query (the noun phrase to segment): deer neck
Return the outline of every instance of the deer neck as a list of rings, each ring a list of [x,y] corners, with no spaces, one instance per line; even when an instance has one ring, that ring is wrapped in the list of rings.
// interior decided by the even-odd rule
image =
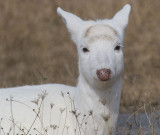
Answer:
[[[78,89],[76,94],[77,96],[76,98],[78,102],[78,108],[81,108],[84,112],[92,110],[93,111],[98,111],[99,113],[99,110],[97,110],[97,107],[101,107],[100,106],[106,110],[107,111],[111,110],[109,111],[116,111],[116,113],[119,109],[119,105],[121,93],[122,79],[121,75],[116,79],[112,85],[110,85],[104,89],[99,90],[99,89],[94,87],[89,84],[85,78],[81,75],[80,74],[78,83],[77,88]],[[105,112],[107,113],[109,112]],[[112,107],[113,106],[115,107]]]

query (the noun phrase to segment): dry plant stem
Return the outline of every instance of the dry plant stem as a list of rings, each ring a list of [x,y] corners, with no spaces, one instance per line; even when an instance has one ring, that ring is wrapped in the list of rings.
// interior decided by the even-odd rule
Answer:
[[[13,135],[15,135],[15,125],[14,122],[15,124],[14,120],[13,111],[12,105],[12,101],[13,97],[11,95],[10,97],[10,109],[11,115],[11,119],[13,126]]]
[[[78,124],[78,128],[80,135],[81,135],[81,127],[83,131],[84,131],[84,130],[79,122],[77,112],[74,101],[75,100],[71,98],[69,93],[69,99],[70,97],[72,111],[76,112],[74,113],[76,114],[73,114],[76,119],[76,132],[77,130],[77,126]]]
[[[80,135],[81,135],[81,130],[79,122],[77,117],[75,116],[78,127],[78,128]]]
[[[157,121],[158,128],[160,129],[160,116],[158,116]]]
[[[8,133],[9,135],[12,130],[11,126]]]
[[[51,118],[52,108],[50,111],[50,127],[51,125]],[[49,135],[52,135],[52,127],[51,130],[51,134]]]
[[[148,116],[145,105],[144,103],[144,110],[147,118],[150,126],[152,126],[151,122]]]
[[[102,123],[102,121],[98,124],[97,130],[97,132]]]
[[[151,120],[153,120],[152,116],[153,108],[152,110],[151,100],[149,99],[150,112],[151,116]],[[152,121],[151,125],[152,129],[152,135],[156,135],[154,127],[154,123]]]
[[[50,127],[52,123],[52,109],[51,107],[50,114]]]
[[[93,115],[92,113],[92,118],[94,127],[95,135],[97,135],[97,130],[96,132],[97,128],[96,130],[94,119]]]
[[[15,122],[13,120],[13,115],[12,106],[12,102],[16,102],[22,104],[27,107],[31,109],[32,111],[33,109],[31,107],[26,104],[25,104],[22,102],[16,100],[12,100],[14,99],[10,97],[10,100],[7,99],[5,100],[10,102],[11,114],[11,120],[13,124],[13,121],[15,125]],[[37,113],[36,115],[38,116]],[[20,129],[18,126],[17,127]],[[28,132],[29,134],[29,129]],[[26,130],[27,130],[27,129],[26,128]],[[14,130],[13,131],[14,133]]]
[[[139,121],[137,119],[139,118],[137,118],[138,112],[134,114],[134,120],[137,127],[138,127],[141,125],[137,122]]]
[[[154,127],[154,123],[152,123],[152,135],[156,135],[155,132]]]
[[[88,115],[85,120],[84,120],[82,124],[84,124],[90,116],[91,115]]]
[[[139,128],[138,131],[138,135],[141,135],[142,131],[141,133],[141,128]]]
[[[73,100],[70,96],[70,93],[68,91],[68,96],[70,100],[71,106],[71,114],[72,112],[72,111],[76,111],[74,104],[74,98]],[[77,127],[77,122],[76,124],[76,129],[74,129],[75,131],[75,135],[76,135]],[[73,115],[73,120],[75,117],[75,115]]]
[[[4,128],[1,129],[4,135],[6,135],[3,129]]]
[[[0,135],[2,135],[1,132],[2,127],[1,124],[3,119],[1,117],[0,124]]]
[[[75,135],[76,135],[76,128],[74,131]]]
[[[80,135],[81,135],[81,133],[80,126],[84,132],[85,132],[82,126],[83,123],[80,124],[78,118],[78,116],[76,116],[77,114],[73,114],[74,117],[72,118],[76,118],[76,132],[77,130],[77,126],[78,124],[78,129],[80,133]],[[71,98],[70,95],[69,91],[67,94],[70,96],[67,97],[69,97],[71,105],[71,109],[73,109],[70,111],[74,111],[76,113],[76,109],[74,101],[75,100]],[[83,120],[82,119],[82,121],[83,121]]]
[[[26,133],[15,123],[14,123],[17,128],[22,132],[23,132],[24,135],[26,135]],[[28,131],[25,127],[24,128]]]
[[[68,91],[67,93],[70,100],[70,103],[71,107],[70,105],[71,111],[70,113],[72,113],[73,107],[72,102],[72,98],[70,97],[70,93]],[[73,116],[72,119],[74,122],[74,116],[72,115]]]
[[[109,104],[109,115],[108,113],[110,119],[110,112],[112,109],[112,104],[114,104],[115,100],[116,100],[117,94],[115,96],[113,100],[112,99],[112,103],[110,97],[112,96],[110,96],[111,92],[112,91],[109,91],[109,96],[108,94],[109,98],[108,96],[109,102],[108,100]],[[106,125],[108,125],[106,129],[107,134],[109,131],[109,135],[111,131],[110,130],[108,121],[106,121]]]
[[[93,122],[94,130],[96,129],[94,119],[93,115],[92,113],[92,118]]]
[[[52,110],[53,108],[51,106],[50,115],[50,127],[52,123]],[[53,133],[52,134],[53,130],[51,127],[51,134],[50,135],[54,134]]]
[[[35,128],[34,130],[36,131],[41,135],[41,132],[39,131]]]
[[[134,112],[127,118],[126,122],[128,122],[131,117],[145,107],[143,106],[139,108]],[[149,103],[148,103],[145,105],[149,105]]]
[[[40,119],[41,125],[41,134],[42,132],[43,130],[45,135],[46,134],[47,135],[43,122],[43,116],[44,104],[43,100],[45,99],[42,99],[42,104],[40,109],[39,107],[39,109],[41,113]]]
[[[81,131],[80,124],[78,120],[78,117],[76,116],[75,115],[76,119],[77,122],[80,135],[81,135]]]
[[[42,101],[42,105],[40,111],[41,109],[40,113],[41,115],[40,116],[41,128],[41,134],[44,128],[43,121],[43,106],[44,106]]]
[[[60,117],[58,125],[57,135],[58,135],[60,126],[61,120],[62,111],[60,114]]]
[[[83,123],[84,119],[86,115],[83,115],[82,121],[81,122],[81,126]]]
[[[41,103],[38,109],[38,114],[37,112],[38,116],[39,116],[40,112],[41,114],[41,116],[39,117],[38,117],[40,121],[41,123],[41,134],[42,134],[42,130],[45,132],[43,134],[46,134],[47,135],[47,131],[44,126],[43,121],[43,116],[44,104],[44,100],[47,95],[47,92],[45,91],[43,92],[41,92],[43,93],[39,95],[39,98],[41,98]]]
[[[68,127],[67,129],[67,135],[68,135]]]
[[[22,102],[15,100],[11,99],[13,100],[8,100],[7,98],[7,101],[12,101],[22,104],[27,107],[31,109],[32,111],[33,109],[31,107],[26,104],[25,104]]]
[[[62,135],[63,135],[66,124],[67,114],[67,110],[68,112],[67,106],[65,100],[65,98],[63,97],[66,108],[65,110],[66,114],[64,126],[62,131]],[[68,135],[68,132],[67,133]]]
[[[67,114],[67,106],[66,109],[65,113],[66,112],[65,122],[63,127],[62,134],[63,135],[66,124]]]
[[[67,93],[70,100],[71,106],[71,108],[73,108],[72,101],[73,100],[70,96],[70,93],[69,92]]]
[[[73,108],[74,106],[73,111],[75,111],[75,114],[74,115],[76,119],[76,132],[77,130],[77,126],[78,124],[78,128],[80,135],[81,135],[80,124],[78,120],[78,117],[75,115],[77,115],[77,111],[75,107],[74,100],[72,100],[73,102]]]
[[[37,118],[38,116],[39,118],[39,112],[40,114],[41,107],[43,100],[42,100],[40,104],[40,107],[38,109],[38,113],[37,113],[35,118],[30,127],[26,135],[28,135],[35,122]],[[35,111],[34,110],[34,112],[35,112]]]
[[[86,133],[87,127],[85,123],[85,130],[84,135],[86,135]]]

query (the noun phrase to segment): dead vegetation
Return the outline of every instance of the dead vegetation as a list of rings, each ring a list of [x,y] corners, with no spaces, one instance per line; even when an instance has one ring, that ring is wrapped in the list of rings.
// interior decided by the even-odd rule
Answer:
[[[44,114],[44,106],[48,105],[50,104],[43,104],[45,103],[45,99],[48,95],[47,91],[44,91],[36,96],[38,97],[32,101],[31,102],[36,105],[34,107],[24,103],[21,101],[14,99],[14,97],[11,97],[5,100],[8,102],[10,102],[11,116],[7,121],[9,120],[10,127],[7,129],[3,127],[5,122],[6,124],[6,119],[0,118],[0,135],[12,135],[10,134],[17,135],[29,135],[33,134],[46,135],[50,134],[57,135],[63,135],[65,131],[67,131],[67,135],[69,130],[71,131],[72,129],[66,122],[67,117],[69,113],[72,115],[73,119],[76,123],[74,128],[73,131],[76,135],[80,135],[82,134],[87,135],[86,132],[88,129],[88,119],[92,119],[94,125],[94,113],[92,110],[88,111],[88,114],[84,114],[78,111],[76,105],[75,107],[74,99],[70,94],[69,92],[65,93],[61,92],[60,94],[63,99],[65,104],[65,108],[55,108],[56,103],[51,103],[50,106],[49,125],[45,125],[44,122],[45,124],[44,118],[46,117]],[[158,111],[152,106],[150,97],[147,97],[148,101],[148,102],[144,103],[143,106],[137,108],[135,111],[130,114],[124,114],[120,115],[118,122],[116,131],[116,135],[158,135],[160,132],[160,112],[156,112]],[[30,125],[28,127],[21,124],[21,122],[16,119],[13,114],[15,113],[14,110],[14,104],[20,104],[29,109],[33,112],[34,118],[30,120],[32,121]],[[54,109],[59,109],[60,113],[55,117],[59,117],[59,123],[55,122],[54,111],[57,111]],[[95,124],[94,126],[94,131],[95,135],[97,135],[98,130],[101,130],[102,127],[100,125],[96,128]],[[62,122],[62,116],[65,116],[65,122]],[[108,123],[109,118],[102,119]],[[69,104],[66,104],[66,99],[70,100]],[[38,123],[41,126],[37,126]],[[140,113],[143,111],[145,113]],[[111,131],[109,135],[112,133]],[[109,128],[107,131],[108,132]]]
[[[56,8],[59,6],[63,8],[67,11],[73,12],[84,19],[111,18],[114,14],[117,11],[126,3],[130,3],[132,7],[132,12],[131,12],[129,25],[126,31],[126,37],[124,41],[125,69],[123,80],[123,89],[121,101],[121,112],[127,112],[130,110],[135,110],[133,106],[140,102],[142,106],[146,99],[146,95],[150,95],[152,100],[151,104],[156,106],[159,105],[160,88],[159,80],[160,82],[160,54],[159,56],[160,48],[160,28],[159,24],[160,20],[159,14],[160,0],[126,0],[122,1],[110,0],[48,0],[6,0],[4,1],[0,1],[0,65],[0,87],[8,87],[29,84],[52,83],[63,83],[71,85],[75,85],[78,74],[77,65],[77,56],[76,47],[70,39],[69,35],[64,25],[56,12]]]

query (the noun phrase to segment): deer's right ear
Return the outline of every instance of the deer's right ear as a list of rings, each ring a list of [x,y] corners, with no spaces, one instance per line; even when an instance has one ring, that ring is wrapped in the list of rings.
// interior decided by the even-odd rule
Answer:
[[[73,40],[76,44],[80,36],[81,30],[82,25],[83,23],[82,19],[75,15],[71,13],[67,12],[63,10],[59,7],[57,8],[57,12],[62,18],[62,19],[71,35],[72,40]]]

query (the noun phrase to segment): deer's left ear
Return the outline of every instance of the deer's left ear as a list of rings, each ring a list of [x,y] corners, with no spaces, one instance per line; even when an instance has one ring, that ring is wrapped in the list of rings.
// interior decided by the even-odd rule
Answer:
[[[117,12],[113,18],[113,20],[116,24],[116,25],[122,29],[125,29],[126,28],[128,24],[128,20],[131,8],[132,7],[128,4],[127,4],[118,12]]]
[[[72,40],[76,43],[77,43],[79,37],[81,32],[83,22],[82,19],[75,15],[71,13],[65,11],[59,7],[57,8],[57,12],[62,18],[62,19],[71,35]]]

